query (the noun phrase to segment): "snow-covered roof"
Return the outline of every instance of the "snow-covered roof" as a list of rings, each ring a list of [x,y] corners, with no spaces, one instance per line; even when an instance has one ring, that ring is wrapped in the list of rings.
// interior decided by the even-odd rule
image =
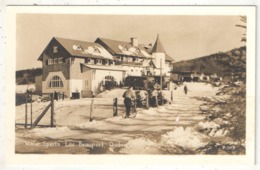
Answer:
[[[120,41],[103,38],[97,38],[96,43],[100,43],[100,44],[109,48],[113,54],[133,56],[144,58],[151,58],[151,54],[144,48],[144,45],[140,44],[138,46],[134,46],[129,42]]]
[[[80,64],[83,66],[93,69],[108,70],[123,71],[127,71],[125,69],[119,66],[107,67],[109,66],[98,65],[84,64]]]
[[[70,53],[70,55],[75,57],[94,58],[104,59],[113,60],[113,56],[103,47],[100,44],[89,42],[77,40],[68,39],[56,37],[52,38],[57,41],[66,51]],[[43,59],[42,58],[42,56],[40,56],[39,60]]]
[[[153,60],[144,60],[143,63],[143,67],[148,67],[152,64],[155,69],[156,67]]]

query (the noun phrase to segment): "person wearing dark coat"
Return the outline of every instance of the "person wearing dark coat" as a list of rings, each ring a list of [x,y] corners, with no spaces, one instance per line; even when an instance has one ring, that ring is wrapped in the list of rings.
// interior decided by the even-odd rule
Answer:
[[[54,93],[54,100],[58,101],[58,94],[55,90]]]
[[[126,110],[126,114],[125,118],[129,118],[131,108],[132,104],[132,100],[135,100],[136,98],[136,96],[132,86],[130,86],[127,91],[125,91],[123,95],[124,99],[124,103]]]

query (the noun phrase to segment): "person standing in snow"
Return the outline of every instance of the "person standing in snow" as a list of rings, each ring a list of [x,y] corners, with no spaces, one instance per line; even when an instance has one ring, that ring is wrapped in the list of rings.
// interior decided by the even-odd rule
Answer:
[[[158,107],[158,93],[156,89],[152,89],[152,93],[151,96],[152,94],[151,101],[151,106],[154,107]]]
[[[185,95],[187,95],[188,89],[186,83],[184,86],[184,91]]]
[[[123,95],[124,99],[124,103],[126,110],[126,114],[125,118],[129,118],[131,108],[132,104],[132,100],[134,100],[135,102],[136,97],[135,93],[133,89],[133,86],[130,86],[127,91],[125,91]]]
[[[54,93],[54,100],[58,101],[58,94],[55,90]]]

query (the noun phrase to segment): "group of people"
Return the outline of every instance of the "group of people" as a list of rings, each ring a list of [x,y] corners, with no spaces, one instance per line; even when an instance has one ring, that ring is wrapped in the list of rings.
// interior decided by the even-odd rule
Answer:
[[[53,93],[54,97],[54,100],[58,101],[61,97],[63,101],[65,97],[64,91],[61,95],[59,92],[54,91],[54,95]]]
[[[146,91],[141,91],[139,90],[135,92],[133,89],[133,86],[130,86],[124,93],[123,95],[124,99],[124,103],[126,110],[126,114],[125,118],[129,118],[131,109],[133,106],[135,111],[136,109],[136,107],[142,107],[146,105],[146,102],[149,102],[149,106],[153,107],[157,107],[158,105],[162,105],[166,103],[167,101],[163,96],[162,92],[161,91],[154,88],[150,89],[145,92]],[[147,99],[148,97],[148,101]]]
[[[145,94],[141,94],[140,90],[138,91],[137,92],[137,96],[136,93],[133,89],[133,86],[130,86],[124,93],[123,95],[125,108],[126,110],[126,114],[125,118],[129,118],[131,109],[134,105],[134,111],[136,111],[136,103],[138,107],[142,106],[142,101],[147,101],[146,98],[150,96],[149,101],[148,99],[149,105],[151,105],[153,107],[157,107],[158,105],[162,105],[166,103],[167,101],[164,97],[161,90],[158,90],[154,88],[147,90],[147,93]],[[188,88],[186,84],[184,86],[184,92],[186,96],[188,92]],[[135,100],[139,99],[138,100],[138,101]]]

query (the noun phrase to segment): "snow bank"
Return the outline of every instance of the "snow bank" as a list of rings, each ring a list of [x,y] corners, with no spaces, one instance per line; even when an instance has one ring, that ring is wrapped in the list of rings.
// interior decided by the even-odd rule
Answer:
[[[104,125],[104,121],[97,121],[93,120],[92,122],[86,122],[73,125],[73,127],[82,128],[80,129],[87,128],[92,127],[92,128],[97,126]]]
[[[164,107],[160,107],[156,110],[160,113],[164,113],[168,111],[167,110],[165,107],[164,105]]]
[[[196,128],[198,129],[196,130],[214,129],[216,129],[220,127],[219,125],[212,121],[211,122],[205,121],[207,122],[199,122]]]
[[[159,153],[159,149],[158,144],[151,140],[146,138],[136,138],[131,140],[124,145],[124,149],[123,147],[120,151],[120,153],[129,154],[157,154]]]
[[[31,133],[36,136],[48,135],[52,133],[63,132],[67,132],[71,130],[66,126],[62,127],[50,128],[35,128],[29,131],[29,133]]]
[[[162,135],[162,143],[164,143],[164,145],[168,145],[171,147],[177,147],[179,146],[188,149],[195,149],[206,145],[208,143],[204,140],[207,140],[208,138],[207,136],[203,134],[196,131],[195,129],[188,127],[185,129],[182,127],[175,127],[172,131],[165,133],[167,134]]]
[[[35,90],[35,84],[27,84],[23,85],[16,85],[16,93],[24,93],[28,90],[36,91]]]
[[[223,120],[219,118],[209,122],[208,121],[204,122],[199,122],[196,127],[197,130],[206,132],[209,136],[220,137],[225,137],[228,132],[228,130],[220,129],[219,129],[221,125],[226,124],[226,121],[223,121]]]
[[[142,113],[145,114],[158,114],[158,113],[157,109],[149,109],[147,110],[143,110]]]

